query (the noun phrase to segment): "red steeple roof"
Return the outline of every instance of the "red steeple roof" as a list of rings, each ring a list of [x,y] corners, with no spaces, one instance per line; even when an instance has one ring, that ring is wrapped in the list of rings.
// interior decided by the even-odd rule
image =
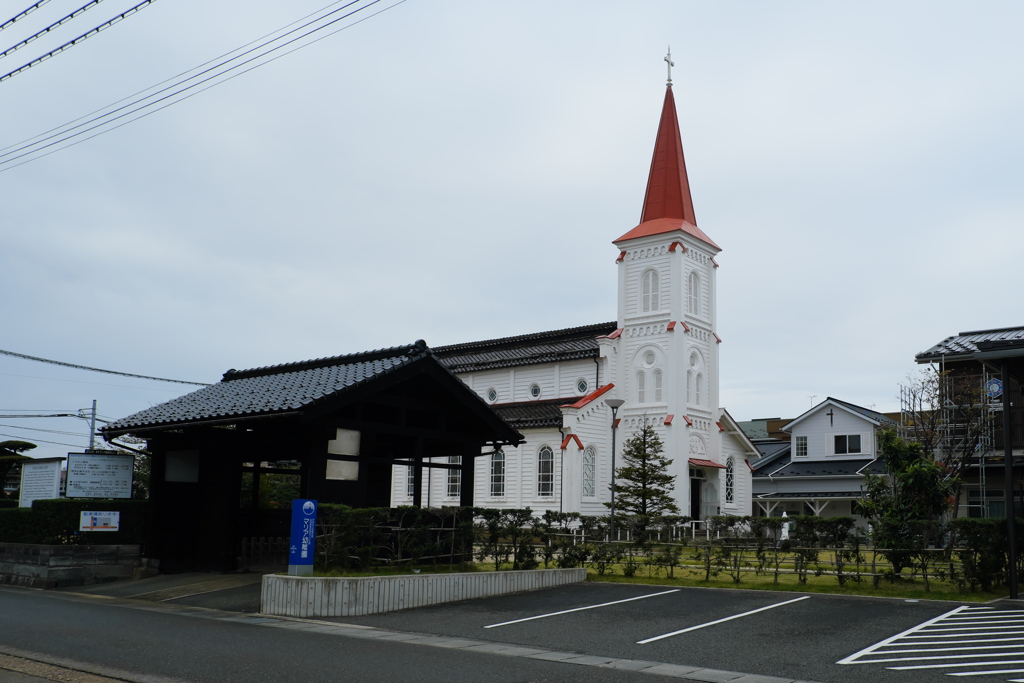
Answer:
[[[630,239],[679,230],[686,232],[716,249],[721,249],[697,227],[686,169],[672,88],[670,83],[666,91],[644,202],[640,224],[614,242],[618,243]]]

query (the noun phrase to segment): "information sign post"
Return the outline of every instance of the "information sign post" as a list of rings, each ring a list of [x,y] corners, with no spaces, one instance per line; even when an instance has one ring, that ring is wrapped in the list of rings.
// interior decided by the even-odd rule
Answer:
[[[316,523],[318,504],[316,500],[300,499],[292,499],[292,518],[288,572],[288,576],[312,576],[313,572]]]

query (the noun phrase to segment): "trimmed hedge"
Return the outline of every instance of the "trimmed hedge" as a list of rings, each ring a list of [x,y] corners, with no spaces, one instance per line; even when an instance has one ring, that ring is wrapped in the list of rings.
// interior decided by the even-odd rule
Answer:
[[[19,502],[17,499],[7,498],[0,498],[0,509],[11,508],[16,508],[19,506]]]
[[[54,545],[61,544],[117,545],[132,544],[143,545],[147,502],[139,500],[52,499],[34,501],[32,508],[0,508],[0,542]],[[89,510],[116,511],[120,513],[120,530],[115,532],[79,532],[80,512]]]

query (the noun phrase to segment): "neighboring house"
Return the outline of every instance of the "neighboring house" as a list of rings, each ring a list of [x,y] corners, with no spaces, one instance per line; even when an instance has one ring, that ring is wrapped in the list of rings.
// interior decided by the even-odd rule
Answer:
[[[781,428],[790,436],[790,442],[760,438],[756,444],[763,457],[753,463],[753,494],[758,514],[769,516],[804,514],[823,516],[856,515],[855,503],[861,498],[865,474],[878,474],[883,471],[877,448],[877,430],[897,427],[896,421],[876,411],[830,397]]]
[[[438,358],[526,438],[526,443],[476,459],[474,501],[488,507],[524,507],[598,515],[607,513],[613,464],[611,399],[625,402],[616,412],[615,451],[646,423],[658,431],[676,478],[675,499],[682,514],[702,518],[715,514],[751,514],[750,470],[745,461],[757,458],[756,448],[719,405],[719,361],[716,308],[717,246],[697,225],[687,177],[671,84],[666,92],[639,225],[614,240],[618,282],[617,321],[435,348]],[[455,471],[426,473],[420,483],[431,506],[457,503],[463,483]],[[395,467],[392,478],[392,505],[410,504],[416,483],[411,468]]]
[[[1005,517],[1005,475],[1002,396],[1004,390],[1008,393],[1011,405],[1011,446],[1014,459],[1024,456],[1024,397],[1019,384],[1024,378],[1024,326],[997,329],[963,332],[947,338],[915,357],[916,363],[933,365],[938,374],[938,406],[932,407],[939,414],[922,416],[931,421],[937,431],[934,456],[940,460],[967,460],[961,475],[963,488],[959,502],[959,515],[975,517]],[[1001,363],[1008,362],[1011,383],[1004,387],[1001,377]],[[1020,496],[1020,467],[1016,466],[1014,488]],[[1023,513],[1018,502],[1018,517]]]

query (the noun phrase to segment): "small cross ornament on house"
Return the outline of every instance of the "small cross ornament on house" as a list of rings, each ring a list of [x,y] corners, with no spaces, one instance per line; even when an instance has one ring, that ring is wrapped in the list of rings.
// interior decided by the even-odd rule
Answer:
[[[830,407],[830,412],[826,413],[830,418],[830,427],[834,425],[833,421],[834,417],[834,412]]]

